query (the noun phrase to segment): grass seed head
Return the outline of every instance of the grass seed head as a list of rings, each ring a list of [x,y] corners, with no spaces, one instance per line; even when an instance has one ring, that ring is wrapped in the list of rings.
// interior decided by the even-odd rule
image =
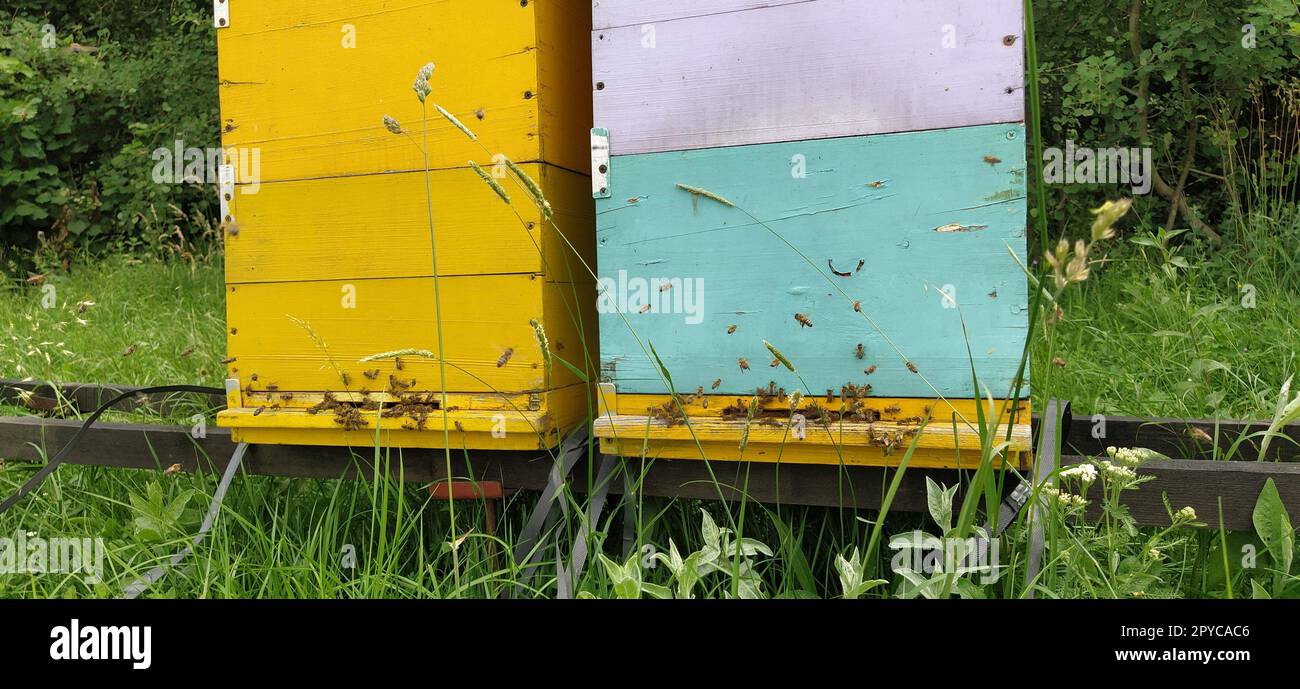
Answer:
[[[476,174],[507,204],[511,204],[511,199],[505,190],[490,174],[474,161],[470,160],[469,164]]]

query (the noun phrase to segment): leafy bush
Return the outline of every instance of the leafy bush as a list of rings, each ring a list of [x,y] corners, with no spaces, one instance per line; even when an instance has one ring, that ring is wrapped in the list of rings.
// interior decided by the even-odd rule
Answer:
[[[73,247],[129,248],[141,242],[152,244],[163,231],[156,218],[193,217],[215,214],[215,196],[209,186],[198,184],[160,184],[152,181],[153,150],[183,141],[185,147],[213,147],[219,143],[214,41],[207,15],[188,5],[164,13],[143,11],[125,25],[131,41],[113,42],[111,29],[99,28],[93,38],[78,34],[78,23],[61,29],[54,21],[69,20],[68,12],[20,15],[0,38],[0,257],[6,259],[0,269],[19,272],[36,248],[64,258]],[[86,20],[92,23],[104,17],[92,12]]]

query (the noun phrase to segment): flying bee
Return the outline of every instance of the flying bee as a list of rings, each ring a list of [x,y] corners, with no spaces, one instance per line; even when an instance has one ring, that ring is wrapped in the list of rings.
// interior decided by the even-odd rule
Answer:
[[[650,311],[652,305],[647,303],[640,308],[639,311],[640,314],[644,314]]]
[[[497,367],[500,368],[505,366],[512,356],[514,351],[513,348],[507,348],[496,362]]]
[[[867,183],[867,186],[878,189],[883,187],[886,183],[883,181],[876,181],[874,182]]]
[[[238,359],[235,357],[229,357],[222,360],[221,363],[224,365],[228,365],[235,362]]]
[[[860,360],[865,358],[865,349],[863,343],[858,343],[856,347],[855,354],[856,358],[860,359]]]
[[[990,165],[997,165],[1003,161],[998,157],[989,155],[983,158],[984,162]]]
[[[871,375],[877,370],[877,366],[873,364],[863,371],[865,375]]]
[[[745,371],[750,369],[749,363],[745,357],[741,357],[738,359],[738,363],[740,370]]]
[[[813,324],[811,320],[806,314],[796,313],[793,318],[803,327],[813,327]]]
[[[191,346],[186,349],[179,354],[180,358],[184,358],[189,356],[193,353],[195,348]]]
[[[918,373],[918,369],[915,364],[909,361],[906,365],[909,370],[913,373]]]
[[[672,284],[669,282],[663,282],[660,286],[660,293],[666,292],[672,289]]]
[[[721,378],[715,380],[712,384],[711,389],[715,390],[719,388],[722,382]]]
[[[363,372],[363,374],[367,379],[371,380],[375,380],[379,377],[380,373],[380,369],[374,369]]]
[[[863,267],[865,266],[865,259],[860,259],[854,272],[860,272]]]
[[[780,360],[778,359],[773,359],[770,365],[770,367],[774,368],[780,365]]]
[[[853,307],[855,312],[861,313],[862,309],[861,305],[861,301],[855,301]]]
[[[737,326],[733,324],[734,325],[730,325],[727,329],[727,334],[733,334],[737,331]]]

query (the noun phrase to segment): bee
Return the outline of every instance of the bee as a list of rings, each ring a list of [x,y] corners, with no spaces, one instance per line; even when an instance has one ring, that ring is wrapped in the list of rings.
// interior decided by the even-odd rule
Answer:
[[[281,395],[281,400],[286,402],[291,401],[294,397],[293,393],[285,393]]]
[[[194,351],[196,347],[190,346],[180,353],[179,358],[185,358],[191,355]]]
[[[865,375],[871,375],[877,370],[877,366],[873,364],[863,371]]]
[[[402,361],[401,357],[395,357],[394,361],[396,370],[404,370],[404,364]]]
[[[811,320],[806,314],[796,313],[793,318],[803,327],[813,327],[813,324]]]
[[[234,327],[233,327],[229,329],[229,334],[233,336],[237,335],[238,330]]]
[[[228,365],[235,362],[238,359],[235,357],[229,357],[222,360],[221,363],[224,365]]]
[[[349,387],[351,383],[350,375],[346,372],[341,372],[341,379],[345,387]]]
[[[274,392],[278,390],[279,386],[275,384],[269,384],[265,386],[268,392]]]
[[[734,325],[730,325],[727,329],[727,334],[734,334],[737,330],[737,326],[733,324]]]
[[[717,390],[720,386],[722,382],[721,378],[715,380],[712,384],[711,389],[713,390]]]
[[[367,379],[372,380],[376,380],[380,374],[380,369],[373,369],[363,372],[363,374]]]
[[[895,404],[888,407],[883,410],[886,414],[897,414],[901,412],[901,406]]]
[[[457,431],[463,433],[466,431],[459,420],[454,421],[454,426]]]
[[[233,237],[238,236],[240,232],[240,227],[237,223],[231,222],[226,225],[226,230],[229,235]]]
[[[773,359],[770,365],[770,367],[774,368],[780,365],[780,363],[779,359]]]
[[[853,307],[855,312],[861,313],[862,310],[861,301],[855,301]]]
[[[860,259],[854,272],[860,272],[863,267],[865,266],[865,259]]]
[[[918,369],[916,365],[910,361],[906,363],[908,370],[914,373],[918,373]]]
[[[984,162],[990,165],[997,165],[1003,161],[998,157],[989,155],[983,158]]]
[[[666,292],[672,289],[672,284],[669,282],[663,282],[660,286],[660,293]]]
[[[860,360],[865,358],[865,349],[863,343],[858,343],[856,347],[855,354],[856,358],[860,359]]]
[[[644,314],[650,311],[652,305],[647,303],[640,308],[639,311],[640,314]]]
[[[170,477],[176,475],[182,471],[182,465],[179,463],[175,463],[170,466],[164,471],[164,476]]]
[[[409,382],[402,381],[390,374],[389,379],[390,387],[398,390],[407,389],[413,386],[415,381],[413,380]]]
[[[565,347],[563,343],[557,340],[555,344],[555,349],[557,352],[561,352],[565,350]]]
[[[123,357],[131,356],[136,350],[136,345],[132,344],[125,349],[122,354]]]
[[[746,358],[741,357],[738,359],[738,363],[740,370],[745,371],[750,369],[750,365]]]
[[[512,356],[514,351],[513,348],[507,348],[496,362],[497,367],[500,368],[505,366]]]
[[[1208,433],[1202,429],[1194,426],[1189,426],[1187,429],[1188,434],[1195,440],[1209,443],[1213,443],[1213,439]]]
[[[250,376],[250,381],[254,382],[258,381],[259,377],[258,374],[254,373]]]
[[[1060,357],[1056,357],[1052,360],[1052,364],[1059,368],[1065,368],[1068,362],[1064,359]]]
[[[883,181],[876,181],[874,182],[867,183],[867,186],[878,189],[883,187],[886,183]]]
[[[259,407],[253,412],[253,416],[256,417],[261,415],[265,409],[265,407]]]

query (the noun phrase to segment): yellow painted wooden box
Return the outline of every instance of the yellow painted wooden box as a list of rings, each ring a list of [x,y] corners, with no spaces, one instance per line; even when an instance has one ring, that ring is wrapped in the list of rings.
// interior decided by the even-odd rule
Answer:
[[[590,192],[590,3],[553,0],[411,0],[226,0],[217,20],[224,161],[223,224],[225,229],[229,407],[217,420],[239,440],[260,443],[442,447],[445,411],[452,448],[527,449],[555,445],[559,433],[587,420],[592,399],[585,352],[596,350],[593,286],[594,207]],[[505,170],[504,158],[516,162],[542,189],[555,212],[551,223]],[[435,66],[424,106],[411,88],[418,70],[431,61]],[[467,164],[477,161],[504,186],[509,206]],[[437,305],[440,309],[447,380],[440,379]],[[423,352],[365,361],[368,357],[401,350]],[[550,356],[545,356],[533,320],[543,329]],[[402,134],[388,130],[384,115],[399,122]],[[440,107],[474,133],[469,137]]]

